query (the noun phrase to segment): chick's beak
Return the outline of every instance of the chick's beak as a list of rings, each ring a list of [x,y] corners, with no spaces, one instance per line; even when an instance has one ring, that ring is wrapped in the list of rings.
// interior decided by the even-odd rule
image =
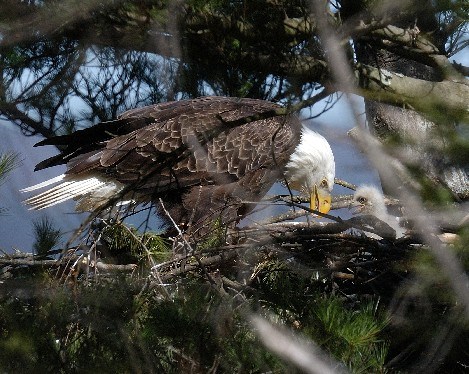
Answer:
[[[329,191],[314,186],[310,194],[310,209],[318,211],[325,214],[329,212],[331,208],[331,195]]]
[[[361,204],[356,201],[351,201],[348,207],[348,208],[354,216],[355,215],[360,214],[364,208],[362,204]]]

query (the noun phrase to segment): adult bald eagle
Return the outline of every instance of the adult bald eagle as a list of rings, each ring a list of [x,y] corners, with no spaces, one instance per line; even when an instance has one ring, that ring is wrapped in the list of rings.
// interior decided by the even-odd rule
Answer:
[[[224,222],[236,221],[253,208],[252,201],[257,201],[265,195],[274,182],[285,177],[291,188],[308,193],[311,198],[311,208],[324,212],[329,211],[335,171],[334,157],[327,141],[320,135],[303,127],[296,116],[268,116],[279,105],[267,101],[224,97],[203,97],[195,99],[163,103],[127,111],[117,118],[71,134],[44,140],[35,145],[57,145],[61,151],[58,155],[39,163],[35,170],[66,163],[67,169],[65,174],[23,190],[29,192],[51,186],[53,187],[25,201],[34,209],[42,209],[70,199],[78,200],[77,211],[96,211],[125,200],[142,203],[163,201],[172,218],[179,224],[191,224],[193,229],[199,230],[218,217]]]

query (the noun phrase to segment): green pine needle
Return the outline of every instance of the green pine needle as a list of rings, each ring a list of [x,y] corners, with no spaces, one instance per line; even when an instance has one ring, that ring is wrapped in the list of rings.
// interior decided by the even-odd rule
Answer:
[[[46,215],[40,219],[33,222],[33,229],[35,240],[33,247],[35,254],[41,256],[46,255],[55,247],[59,244],[62,235],[61,231],[55,228],[53,223]]]
[[[140,233],[135,228],[127,227],[122,222],[118,222],[106,226],[102,233],[102,238],[108,246],[111,253],[116,253],[114,254],[125,252],[130,256],[132,256],[137,262],[152,256],[155,261],[160,262],[165,261],[171,257],[171,248],[167,240],[166,240],[156,233],[150,232]]]
[[[21,164],[21,160],[19,158],[19,153],[9,152],[0,155],[0,184],[4,182],[8,173],[9,173]]]

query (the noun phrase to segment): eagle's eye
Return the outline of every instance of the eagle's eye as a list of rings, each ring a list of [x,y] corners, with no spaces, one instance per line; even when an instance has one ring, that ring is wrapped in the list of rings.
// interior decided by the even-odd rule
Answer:
[[[357,200],[360,204],[365,204],[367,201],[368,200],[364,197],[358,197]]]
[[[323,179],[320,184],[321,189],[322,188],[326,188],[328,187],[328,183],[326,179]]]

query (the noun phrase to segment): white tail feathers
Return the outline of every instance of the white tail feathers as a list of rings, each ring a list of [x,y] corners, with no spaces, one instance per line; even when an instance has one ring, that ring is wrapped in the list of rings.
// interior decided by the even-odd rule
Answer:
[[[66,174],[62,174],[58,176],[45,181],[35,185],[25,188],[20,190],[20,192],[24,193],[33,191],[49,186],[49,185],[57,183],[64,179],[65,175]]]
[[[81,211],[94,210],[123,189],[123,185],[118,182],[106,180],[104,178],[91,176],[76,178],[72,178],[66,175],[61,175],[38,184],[21,190],[21,192],[30,192],[61,182],[61,183],[43,192],[29,198],[23,202],[31,206],[30,209],[41,210],[55,205],[71,199],[78,200],[77,209]]]

